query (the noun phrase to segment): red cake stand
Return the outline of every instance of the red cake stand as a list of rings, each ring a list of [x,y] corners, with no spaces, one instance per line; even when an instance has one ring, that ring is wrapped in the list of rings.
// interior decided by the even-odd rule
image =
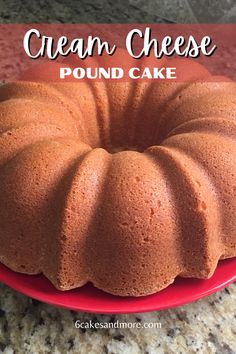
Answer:
[[[179,306],[196,300],[215,292],[236,280],[236,258],[232,258],[224,261],[220,261],[214,274],[209,280],[204,280],[181,278],[177,278],[175,282],[165,289],[155,294],[149,296],[134,298],[136,297],[121,297],[108,294],[95,288],[91,284],[78,289],[64,292],[56,290],[48,280],[43,275],[23,275],[12,271],[0,263],[0,281],[12,288],[30,297],[49,304],[77,311],[81,311],[95,313],[110,313],[114,314],[123,313],[135,313],[160,310]]]

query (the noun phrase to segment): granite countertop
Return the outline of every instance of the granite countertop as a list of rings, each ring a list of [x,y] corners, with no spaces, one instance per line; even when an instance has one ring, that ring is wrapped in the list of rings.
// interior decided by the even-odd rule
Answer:
[[[129,315],[99,315],[80,313],[57,308],[33,300],[10,289],[6,285],[0,284],[0,353],[7,354],[44,354],[48,353],[111,354],[159,354],[203,353],[232,354],[236,353],[236,282],[217,293],[193,303],[174,309],[157,312]],[[235,0],[216,0],[212,1],[196,0],[119,0],[115,2],[110,0],[82,0],[78,1],[70,0],[63,2],[63,0],[40,0],[36,2],[29,0],[12,0],[8,1],[0,0],[0,23],[18,23],[22,22],[41,23],[135,23],[139,22],[148,23],[171,22],[227,22],[232,23],[236,21],[236,7]],[[75,320],[98,322],[115,322],[150,323],[156,322],[160,323],[160,327],[156,329],[86,329],[75,329]]]
[[[75,312],[53,307],[28,298],[10,289],[4,285],[0,284],[0,353],[7,354],[17,353],[34,354],[59,353],[100,354],[178,354],[184,353],[219,354],[236,354],[236,282],[226,288],[204,299],[173,309],[149,313],[126,315],[98,315]],[[94,322],[110,322],[108,321],[151,323],[157,322],[161,324],[155,329],[92,329],[77,329],[74,323],[78,320],[85,322],[90,320]]]
[[[0,0],[0,23],[17,23],[21,22],[40,23],[108,23],[155,23],[164,22],[187,23],[197,23],[195,22],[208,23],[216,22],[223,23],[234,23],[236,20],[236,4],[235,0],[215,0],[211,1],[199,0],[122,0],[115,1],[111,0],[69,0],[65,1],[61,0],[50,0],[52,1],[42,0],[35,1],[27,0],[8,0],[10,1]]]

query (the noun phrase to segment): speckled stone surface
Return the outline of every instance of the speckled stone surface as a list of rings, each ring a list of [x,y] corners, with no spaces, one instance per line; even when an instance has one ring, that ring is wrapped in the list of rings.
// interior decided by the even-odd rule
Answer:
[[[164,311],[141,314],[112,316],[77,313],[53,307],[28,298],[0,284],[0,353],[7,354],[54,354],[66,353],[97,354],[170,354],[192,353],[215,354],[236,354],[236,282],[217,293],[199,301],[174,309]],[[123,0],[112,1],[100,0],[83,0],[77,1],[69,0],[65,2],[61,0],[40,0],[36,2],[27,0],[18,1],[10,0],[0,0],[0,23],[36,22],[53,23],[113,23],[140,22],[147,23],[170,22],[236,22],[236,9],[235,0],[216,0],[212,1],[196,0],[189,1],[185,0]],[[136,322],[145,323],[160,322],[161,328],[156,329],[75,329],[75,320],[98,322]]]
[[[0,21],[7,23],[25,22],[66,23],[126,23],[128,22],[133,23],[137,22],[148,23],[156,23],[166,21],[168,22],[185,23],[202,22],[200,23],[222,22],[231,23],[236,21],[236,5],[235,0],[133,0],[65,0],[40,0],[36,1],[28,0],[0,0]]]
[[[98,315],[79,313],[62,309],[58,309],[23,296],[1,284],[0,287],[0,352],[6,354],[16,353],[35,354],[58,353],[89,354],[177,354],[185,353],[192,354],[196,353],[205,354],[236,354],[236,282],[217,293],[193,303],[174,309],[157,312],[129,315]],[[150,323],[157,322],[161,324],[161,328],[153,329],[75,329],[75,320],[98,322],[109,322],[113,321]]]

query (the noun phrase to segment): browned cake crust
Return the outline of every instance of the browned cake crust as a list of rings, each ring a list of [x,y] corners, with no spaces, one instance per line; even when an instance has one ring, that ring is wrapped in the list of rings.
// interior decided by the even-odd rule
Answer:
[[[151,294],[164,288],[175,280],[176,276],[207,278],[213,274],[219,259],[236,256],[236,85],[223,79],[218,83],[196,81],[209,76],[209,72],[192,62],[186,75],[192,82],[172,83],[113,82],[67,83],[59,84],[24,82],[11,83],[0,87],[0,261],[15,271],[31,274],[43,273],[58,289],[65,290],[79,287],[90,281],[97,287],[113,294],[137,296]]]

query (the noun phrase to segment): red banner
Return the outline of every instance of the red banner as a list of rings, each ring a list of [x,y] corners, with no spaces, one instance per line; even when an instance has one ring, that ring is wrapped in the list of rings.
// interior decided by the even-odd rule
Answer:
[[[0,81],[24,80],[37,81],[54,81],[111,80],[121,81],[134,80],[151,80],[186,81],[190,80],[219,81],[235,80],[236,66],[235,56],[236,44],[236,25],[232,24],[205,25],[153,24],[102,25],[46,24],[6,24],[0,26],[0,41],[1,45],[0,60]]]

